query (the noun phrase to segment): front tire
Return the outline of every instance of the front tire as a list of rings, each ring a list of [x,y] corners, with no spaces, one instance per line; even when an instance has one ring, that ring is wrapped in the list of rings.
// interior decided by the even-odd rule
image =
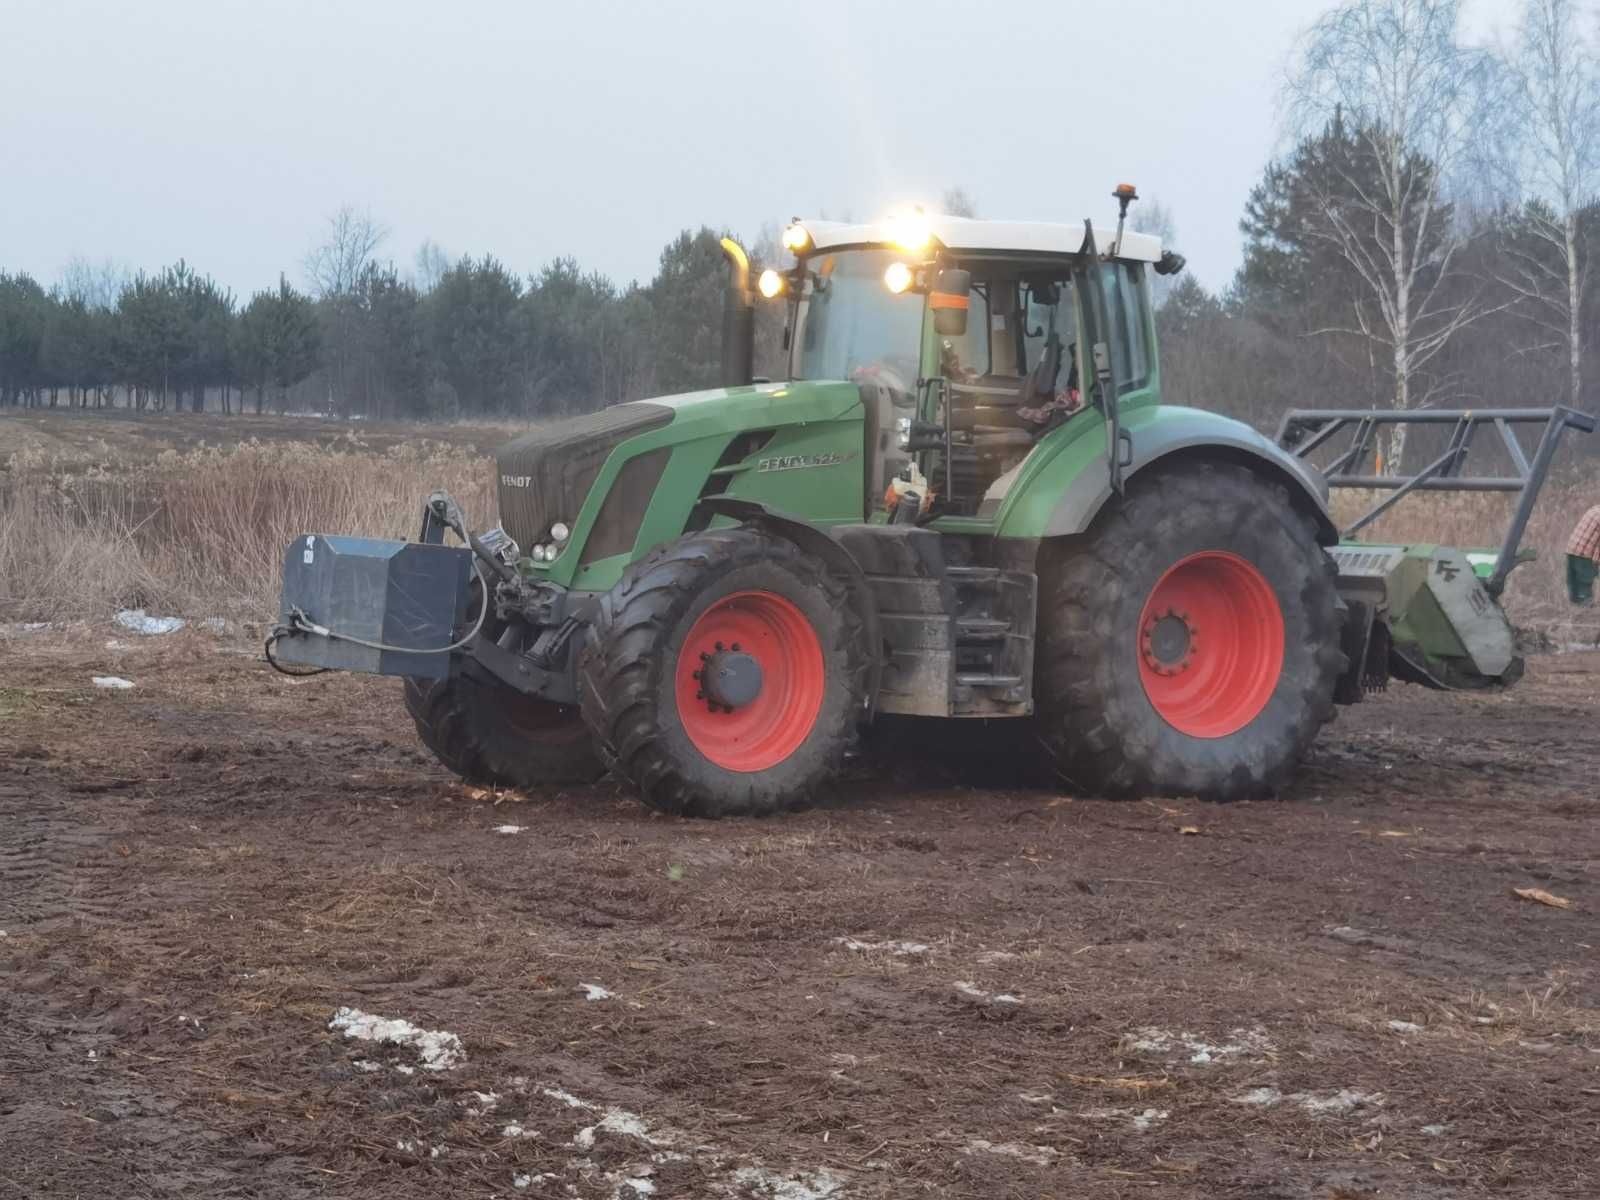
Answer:
[[[1041,548],[1036,731],[1058,774],[1074,786],[1120,798],[1157,794],[1233,800],[1270,794],[1283,785],[1332,711],[1334,684],[1344,668],[1334,564],[1318,543],[1313,521],[1292,506],[1285,490],[1233,465],[1187,464],[1131,482],[1125,502],[1101,515],[1085,538]]]
[[[804,805],[839,771],[864,710],[868,660],[860,615],[852,610],[846,588],[823,563],[786,541],[748,527],[695,534],[661,546],[629,568],[616,586],[602,598],[580,661],[582,714],[612,769],[634,782],[646,803],[662,811],[704,817],[765,814]]]
[[[576,709],[524,696],[506,687],[486,683],[459,673],[443,680],[405,678],[405,702],[421,741],[446,768],[472,783],[524,789],[594,782],[607,772]]]

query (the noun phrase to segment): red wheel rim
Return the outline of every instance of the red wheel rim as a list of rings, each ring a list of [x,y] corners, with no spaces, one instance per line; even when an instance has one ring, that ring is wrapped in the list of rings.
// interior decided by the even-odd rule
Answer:
[[[680,722],[694,746],[714,765],[736,772],[756,772],[780,764],[799,748],[815,726],[823,703],[825,678],[822,646],[811,623],[793,602],[767,591],[743,591],[718,599],[697,619],[684,641],[675,672],[675,694]],[[701,675],[713,656],[727,650],[752,657],[760,669],[760,690],[752,699],[729,710],[708,697]]]
[[[1266,707],[1282,673],[1285,643],[1283,612],[1271,586],[1256,566],[1236,555],[1216,550],[1189,555],[1165,572],[1152,591],[1139,618],[1137,651],[1144,691],[1158,714],[1172,727],[1195,738],[1222,738],[1248,725]]]

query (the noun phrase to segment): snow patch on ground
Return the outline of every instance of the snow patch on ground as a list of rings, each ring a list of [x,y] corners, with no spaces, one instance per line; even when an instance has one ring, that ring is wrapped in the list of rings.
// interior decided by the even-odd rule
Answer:
[[[538,1136],[537,1131],[530,1131],[520,1124],[513,1122],[504,1126],[501,1131],[501,1136],[508,1139],[512,1139]]]
[[[469,1116],[482,1116],[495,1109],[499,1100],[498,1094],[493,1092],[481,1092],[473,1091],[472,1095],[477,1101],[476,1105],[465,1105],[465,1113]]]
[[[1145,1132],[1158,1123],[1166,1120],[1170,1115],[1170,1111],[1151,1108],[1140,1110],[1123,1107],[1091,1108],[1078,1114],[1084,1119],[1128,1121],[1137,1132]]]
[[[600,1001],[613,998],[613,994],[601,985],[586,983],[580,983],[577,988],[584,992],[586,1001]]]
[[[1382,1094],[1349,1089],[1326,1092],[1298,1092],[1285,1094],[1273,1087],[1257,1087],[1233,1098],[1233,1102],[1260,1107],[1271,1107],[1283,1103],[1295,1105],[1314,1115],[1324,1115],[1349,1112],[1357,1109],[1381,1107],[1385,1102]]]
[[[402,1019],[387,1019],[350,1007],[340,1007],[329,1022],[328,1028],[342,1031],[347,1039],[357,1039],[399,1045],[416,1051],[424,1069],[432,1071],[448,1070],[460,1064],[466,1057],[459,1036],[449,1032],[424,1030]]]
[[[1012,1142],[1004,1143],[994,1143],[985,1139],[973,1139],[964,1148],[964,1154],[985,1153],[1012,1158],[1042,1166],[1048,1166],[1060,1156],[1060,1152],[1050,1147],[1026,1145]]]
[[[148,615],[143,608],[118,611],[113,618],[116,624],[124,628],[142,635],[163,635],[175,632],[183,628],[186,622],[181,618],[173,617],[159,617]]]
[[[853,951],[889,953],[898,956],[917,956],[929,953],[931,947],[926,944],[910,941],[883,941],[871,942],[843,936],[832,938],[833,942]]]
[[[1310,1093],[1293,1093],[1287,1098],[1313,1114],[1345,1112],[1360,1108],[1381,1106],[1384,1101],[1381,1094],[1348,1089],[1340,1089],[1336,1092],[1324,1094]]]
[[[979,988],[971,981],[956,981],[953,985],[957,992],[967,998],[978,1002],[1000,1007],[1018,1006],[1022,1003],[1020,997],[1007,993],[991,993]]]
[[[57,627],[55,622],[32,621],[30,622],[14,622],[0,623],[0,636],[18,636],[45,632]]]
[[[1411,1022],[1400,1020],[1392,1020],[1388,1022],[1388,1027],[1391,1031],[1402,1034],[1413,1034],[1420,1033],[1424,1030],[1421,1025]]]
[[[495,827],[494,832],[504,835],[511,835],[518,834],[525,831],[526,827],[513,824],[506,824]]]
[[[93,676],[92,681],[94,686],[98,688],[116,690],[125,690],[135,688],[135,684],[127,679],[115,676]]]
[[[801,1172],[785,1175],[763,1167],[741,1167],[732,1172],[731,1180],[736,1186],[756,1192],[773,1200],[823,1200],[842,1195],[846,1178],[824,1169],[813,1172]]]
[[[543,1095],[573,1109],[602,1114],[600,1120],[577,1131],[571,1142],[578,1151],[592,1150],[601,1131],[639,1140],[652,1148],[650,1163],[669,1163],[700,1159],[711,1171],[726,1172],[727,1185],[716,1189],[718,1194],[744,1194],[752,1191],[771,1200],[824,1200],[841,1195],[847,1176],[826,1170],[779,1172],[767,1167],[757,1158],[729,1170],[731,1157],[711,1145],[701,1144],[686,1132],[659,1125],[653,1126],[641,1115],[613,1105],[601,1105],[580,1098],[558,1087],[540,1088]],[[613,1200],[629,1200],[654,1194],[657,1186],[648,1178],[654,1169],[646,1163],[633,1163],[618,1171],[605,1173],[605,1180],[614,1186]],[[568,1168],[580,1172],[594,1171],[594,1163],[587,1157],[569,1159]],[[668,1147],[684,1146],[690,1153]]]
[[[1278,1089],[1270,1087],[1259,1087],[1250,1090],[1235,1098],[1233,1102],[1254,1106],[1269,1106],[1277,1104],[1282,1098],[1282,1094]]]
[[[1170,1061],[1185,1056],[1190,1064],[1202,1066],[1245,1055],[1258,1057],[1273,1052],[1273,1044],[1259,1027],[1251,1029],[1237,1028],[1229,1032],[1227,1041],[1210,1042],[1188,1031],[1176,1033],[1155,1027],[1146,1027],[1123,1037],[1122,1048],[1125,1052],[1166,1057]]]
[[[648,1125],[640,1115],[618,1108],[608,1108],[602,1119],[595,1125],[580,1129],[573,1139],[573,1144],[580,1149],[593,1149],[598,1131],[604,1131],[637,1138],[653,1146],[672,1144],[674,1137],[660,1132],[652,1134]]]

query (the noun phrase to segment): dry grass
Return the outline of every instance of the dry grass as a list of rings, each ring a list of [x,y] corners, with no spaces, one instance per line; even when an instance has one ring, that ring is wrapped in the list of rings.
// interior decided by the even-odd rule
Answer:
[[[0,482],[0,617],[19,620],[54,620],[102,616],[120,607],[142,607],[165,614],[263,619],[274,614],[284,549],[296,536],[310,531],[414,538],[420,525],[421,502],[433,488],[447,487],[480,523],[491,523],[494,508],[490,462],[466,450],[425,442],[378,452],[250,442],[232,448],[163,453],[150,463],[79,470],[69,463],[15,455]]]
[[[142,607],[165,614],[263,619],[275,614],[282,558],[289,541],[306,532],[355,533],[381,537],[415,537],[423,498],[436,487],[448,488],[481,526],[496,518],[491,460],[469,447],[415,436],[383,449],[346,437],[329,444],[277,440],[153,453],[149,438],[75,445],[53,456],[32,447],[12,455],[0,474],[0,619],[32,621],[100,617],[120,607]],[[1567,604],[1564,587],[1564,546],[1573,521],[1600,496],[1600,482],[1571,473],[1547,486],[1523,542],[1541,554],[1513,574],[1506,598],[1513,621],[1564,644],[1600,642],[1600,612],[1579,613]],[[1367,540],[1497,546],[1510,519],[1514,497],[1500,494],[1425,493],[1409,497],[1362,536]],[[1336,492],[1335,517],[1346,524],[1377,499],[1363,493]],[[307,423],[308,439],[322,427]]]

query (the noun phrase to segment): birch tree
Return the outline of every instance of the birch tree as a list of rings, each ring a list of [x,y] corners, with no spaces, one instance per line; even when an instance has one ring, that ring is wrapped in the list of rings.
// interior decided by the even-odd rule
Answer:
[[[1582,34],[1573,0],[1526,0],[1516,44],[1507,60],[1515,123],[1506,142],[1525,203],[1518,224],[1523,237],[1506,241],[1503,281],[1526,302],[1525,311],[1567,354],[1570,403],[1582,404],[1582,362],[1585,346],[1583,310],[1588,268],[1587,248],[1580,243],[1580,213],[1600,193],[1600,73],[1591,43]]]
[[[1487,56],[1459,44],[1457,0],[1348,0],[1315,23],[1305,37],[1298,71],[1288,87],[1289,111],[1301,133],[1341,120],[1360,142],[1363,170],[1343,172],[1317,200],[1317,235],[1327,240],[1360,280],[1360,297],[1353,306],[1353,325],[1326,331],[1365,338],[1387,361],[1394,407],[1405,411],[1429,398],[1417,385],[1423,371],[1464,327],[1491,310],[1482,293],[1449,286],[1454,255],[1462,240],[1452,223],[1444,184],[1461,160],[1489,75]],[[1399,472],[1404,461],[1404,426],[1392,430],[1386,471]]]
[[[349,402],[350,366],[360,334],[360,281],[376,263],[377,253],[389,232],[367,212],[346,204],[329,218],[326,238],[309,252],[303,264],[320,307],[325,328],[323,340],[328,354],[328,408],[342,411]]]

